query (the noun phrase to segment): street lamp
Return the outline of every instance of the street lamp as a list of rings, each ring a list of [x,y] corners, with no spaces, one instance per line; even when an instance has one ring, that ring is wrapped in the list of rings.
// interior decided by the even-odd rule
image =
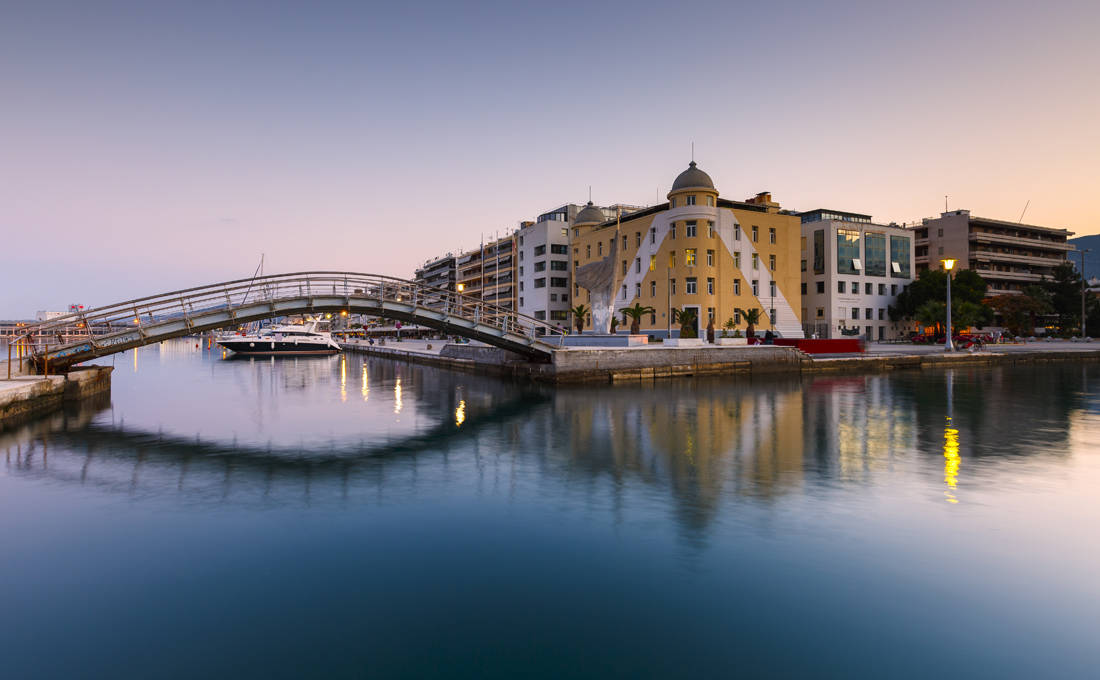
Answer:
[[[1077,251],[1080,256],[1081,260],[1080,274],[1082,279],[1081,304],[1081,336],[1082,340],[1086,339],[1086,295],[1088,286],[1087,279],[1085,275],[1084,254],[1092,251],[1088,248]]]
[[[950,352],[954,350],[952,339],[951,296],[951,271],[956,264],[956,260],[951,258],[941,259],[942,268],[947,272],[946,332],[945,352]]]
[[[457,291],[461,294],[464,290],[465,286],[463,283],[459,283],[458,285],[457,283]]]

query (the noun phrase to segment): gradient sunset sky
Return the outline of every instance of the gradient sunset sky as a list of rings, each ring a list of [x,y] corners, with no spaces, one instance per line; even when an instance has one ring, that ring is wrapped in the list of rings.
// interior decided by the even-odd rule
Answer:
[[[318,268],[406,275],[429,256],[478,245],[482,234],[502,233],[558,204],[585,201],[591,184],[596,203],[652,204],[662,199],[691,152],[727,198],[742,199],[766,189],[787,209],[829,207],[873,214],[877,221],[911,221],[940,213],[945,202],[987,217],[1016,220],[1030,199],[1025,222],[1100,234],[1100,2],[885,2],[653,3],[83,2],[7,2],[0,18],[0,257],[0,318],[24,318],[74,302],[93,305],[250,275],[264,252],[269,274]]]

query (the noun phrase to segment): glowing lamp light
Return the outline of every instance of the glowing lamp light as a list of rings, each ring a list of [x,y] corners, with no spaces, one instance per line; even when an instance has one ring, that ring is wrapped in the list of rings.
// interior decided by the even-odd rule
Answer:
[[[458,293],[459,292],[463,292],[465,288],[465,285],[461,283],[460,282],[457,286]]]
[[[956,263],[956,259],[948,258],[941,260],[942,266],[945,271],[951,271],[954,267]]]
[[[134,319],[134,323],[135,325],[140,324],[140,319],[136,317]]]
[[[346,310],[342,310],[341,312],[341,316],[345,317],[349,314],[348,313]]]

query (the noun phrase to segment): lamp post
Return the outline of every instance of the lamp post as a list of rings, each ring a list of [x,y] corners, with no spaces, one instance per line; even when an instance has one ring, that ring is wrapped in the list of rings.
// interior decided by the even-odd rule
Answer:
[[[1076,252],[1080,255],[1081,262],[1080,273],[1082,279],[1081,302],[1081,337],[1083,341],[1086,337],[1086,296],[1088,285],[1084,267],[1085,253],[1091,252],[1091,249],[1083,249]]]
[[[942,268],[947,272],[946,313],[946,329],[945,352],[950,352],[954,350],[952,339],[951,294],[951,272],[955,265],[956,260],[951,258],[941,259]]]

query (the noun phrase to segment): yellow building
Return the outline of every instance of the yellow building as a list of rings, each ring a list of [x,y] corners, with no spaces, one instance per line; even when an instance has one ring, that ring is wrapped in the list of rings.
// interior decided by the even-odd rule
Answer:
[[[747,326],[736,309],[761,309],[758,332],[773,328],[783,337],[803,337],[801,315],[801,221],[797,215],[781,209],[765,191],[743,202],[721,199],[710,177],[693,162],[676,179],[664,203],[609,221],[597,210],[582,210],[574,221],[572,245],[574,282],[577,268],[601,260],[614,253],[615,292],[612,301],[613,312],[622,319],[621,309],[638,303],[656,309],[640,323],[643,334],[679,336],[679,326],[671,319],[671,309],[694,308],[697,320],[696,331],[703,331],[712,320],[718,335],[729,318],[743,331]],[[591,292],[574,284],[574,303],[590,306]],[[591,329],[591,319],[586,319],[586,330]]]

